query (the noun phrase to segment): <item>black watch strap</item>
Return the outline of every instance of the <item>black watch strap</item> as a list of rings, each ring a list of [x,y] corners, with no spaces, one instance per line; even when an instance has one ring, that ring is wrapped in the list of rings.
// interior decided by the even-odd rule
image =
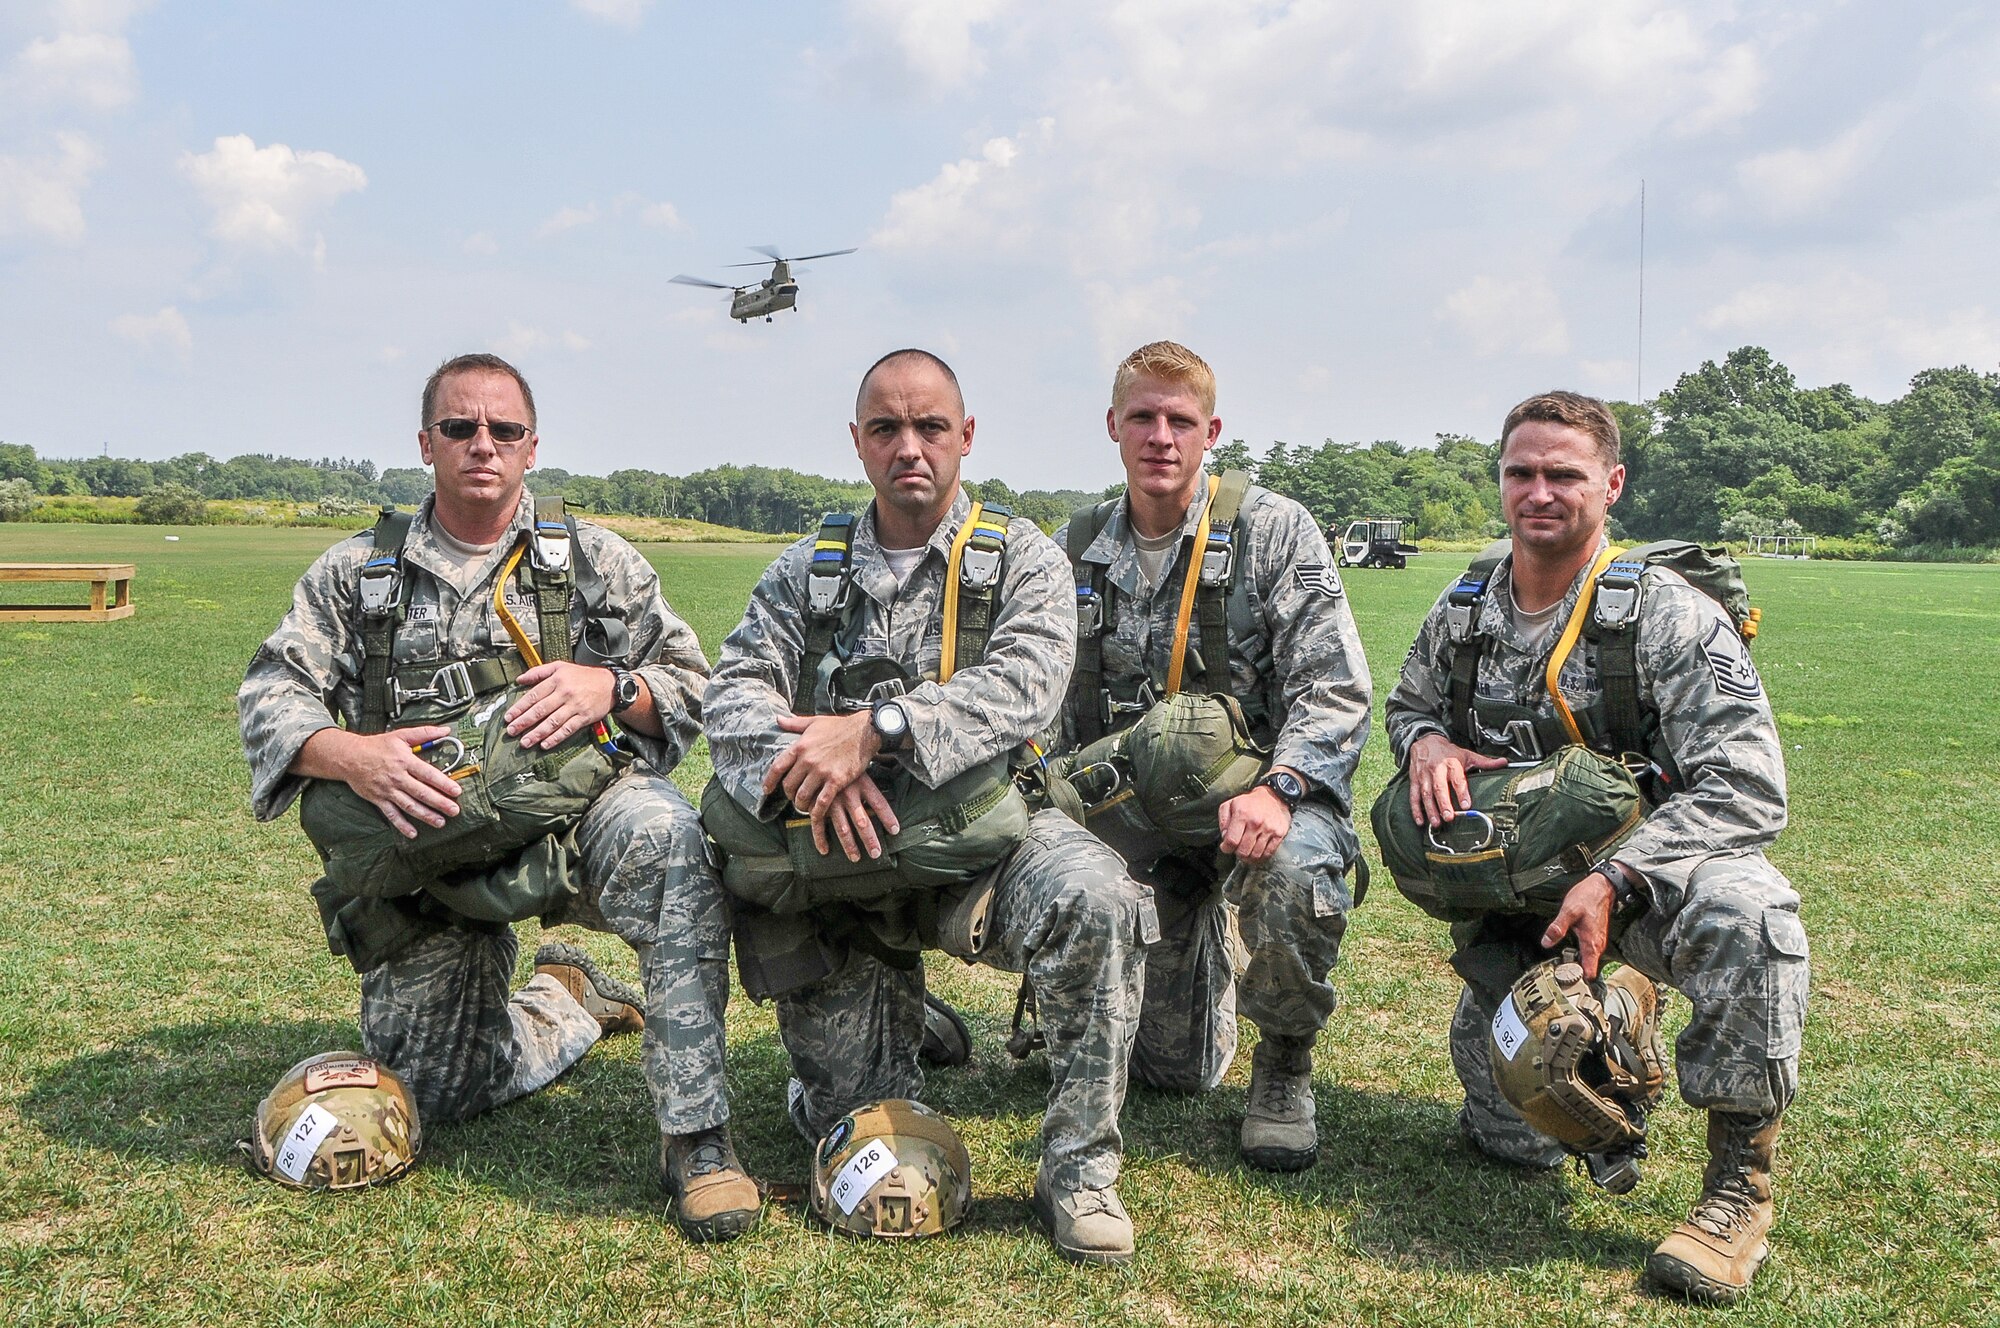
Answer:
[[[1637,901],[1644,902],[1644,897],[1640,892],[1638,882],[1631,871],[1613,859],[1605,859],[1595,865],[1591,871],[1605,876],[1614,889],[1614,911],[1622,912]]]

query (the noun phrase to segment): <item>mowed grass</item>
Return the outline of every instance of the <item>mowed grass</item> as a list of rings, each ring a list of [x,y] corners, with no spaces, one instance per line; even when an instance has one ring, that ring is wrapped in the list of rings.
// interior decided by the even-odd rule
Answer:
[[[1648,1293],[1637,1278],[1647,1250],[1688,1208],[1704,1161],[1701,1117],[1675,1100],[1659,1114],[1647,1180],[1633,1196],[1609,1199],[1572,1172],[1527,1176],[1476,1158],[1458,1142],[1445,1028],[1454,994],[1444,930],[1402,902],[1383,874],[1352,922],[1339,979],[1345,1000],[1319,1045],[1320,1166],[1294,1178],[1246,1171],[1235,1156],[1250,1040],[1220,1091],[1189,1099],[1133,1088],[1124,1118],[1128,1160],[1121,1191],[1139,1227],[1139,1259],[1127,1270],[1079,1270],[1057,1260],[1027,1212],[1046,1066],[1002,1051],[1014,987],[1006,977],[936,959],[932,981],[969,1011],[979,1045],[973,1066],[934,1076],[926,1096],[958,1122],[975,1158],[976,1213],[954,1238],[908,1245],[830,1238],[794,1207],[774,1206],[760,1232],[726,1247],[690,1247],[667,1222],[654,1178],[657,1142],[633,1038],[604,1044],[551,1090],[470,1123],[430,1129],[423,1167],[396,1186],[350,1196],[300,1196],[247,1175],[235,1151],[261,1093],[295,1059],[356,1042],[354,975],[327,953],[305,888],[315,862],[294,821],[252,822],[232,698],[250,653],[283,613],[295,576],[330,541],[326,531],[192,529],[0,526],[0,560],[136,560],[138,616],[112,625],[0,625],[0,1322],[23,1324],[1206,1323],[1677,1324],[1722,1317],[1740,1323],[1993,1324],[2000,1290],[2000,914],[1991,880],[2000,831],[1988,787],[1999,742],[2000,568],[1753,562],[1747,570],[1767,625],[1755,652],[1783,724],[1795,816],[1773,857],[1804,893],[1816,980],[1799,1097],[1781,1143],[1776,1251],[1751,1300],[1730,1312],[1698,1311]],[[808,1161],[782,1110],[783,1059],[770,1012],[738,995],[732,1005],[730,1075],[740,1149],[760,1178],[800,1183]],[[715,651],[774,547],[650,545],[674,604]],[[1446,554],[1395,572],[1350,572],[1346,580],[1382,693],[1433,595],[1465,558]],[[1378,735],[1356,789],[1364,809],[1390,773]],[[572,936],[627,974],[633,966],[614,938]],[[692,791],[708,769],[699,753],[679,773]]]

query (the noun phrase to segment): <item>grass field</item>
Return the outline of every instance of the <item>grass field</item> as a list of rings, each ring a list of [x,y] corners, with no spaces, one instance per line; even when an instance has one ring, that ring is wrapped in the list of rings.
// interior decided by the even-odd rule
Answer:
[[[354,975],[327,954],[305,889],[315,862],[294,821],[252,822],[232,700],[244,666],[328,532],[264,529],[118,527],[0,526],[0,559],[136,560],[135,618],[107,625],[0,625],[0,1324],[547,1324],[1319,1324],[1992,1324],[2000,1316],[2000,911],[1991,882],[2000,833],[1989,785],[2000,744],[2000,568],[1753,562],[1747,570],[1767,625],[1755,652],[1784,729],[1795,817],[1773,858],[1802,888],[1816,979],[1799,1097],[1781,1141],[1775,1253],[1751,1300],[1724,1314],[1649,1295],[1637,1278],[1647,1250],[1688,1208],[1703,1159],[1700,1116],[1676,1101],[1659,1114],[1646,1184],[1613,1200],[1570,1172],[1523,1177],[1461,1147],[1444,1032],[1454,992],[1442,929],[1402,903],[1384,877],[1354,920],[1339,976],[1345,1000],[1319,1045],[1320,1166],[1294,1178],[1245,1171],[1235,1157],[1248,1048],[1219,1092],[1193,1099],[1132,1090],[1122,1193],[1140,1229],[1139,1259],[1127,1270],[1077,1270],[1057,1260],[1027,1211],[1046,1074],[1039,1058],[1017,1067],[1000,1049],[1013,988],[1003,976],[936,961],[933,982],[970,1012],[979,1044],[974,1066],[934,1078],[928,1098],[958,1121],[974,1156],[977,1209],[963,1234],[911,1247],[831,1239],[794,1208],[774,1208],[760,1232],[724,1248],[692,1248],[667,1224],[653,1177],[656,1143],[633,1038],[601,1046],[551,1090],[470,1123],[433,1129],[420,1170],[384,1191],[303,1197],[248,1176],[235,1153],[259,1096],[286,1066],[311,1052],[356,1043]],[[741,1152],[760,1178],[801,1182],[807,1159],[782,1110],[783,1059],[770,1013],[738,995],[731,1009],[731,1083]],[[675,605],[714,651],[773,548],[649,544]],[[1430,599],[1464,557],[1426,556],[1406,572],[1350,572],[1349,590],[1382,693]],[[1356,789],[1364,807],[1389,774],[1377,739]],[[591,950],[632,972],[616,940],[589,937]],[[679,773],[691,789],[707,774],[699,756]]]

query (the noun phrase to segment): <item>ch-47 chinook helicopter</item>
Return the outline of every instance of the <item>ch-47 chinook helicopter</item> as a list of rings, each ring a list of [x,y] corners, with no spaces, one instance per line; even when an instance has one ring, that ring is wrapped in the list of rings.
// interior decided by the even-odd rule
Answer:
[[[774,246],[751,246],[752,250],[767,255],[772,270],[760,283],[735,287],[684,274],[671,277],[672,282],[733,292],[729,316],[746,324],[752,317],[763,316],[768,323],[775,312],[796,307],[798,284],[790,267],[793,263],[854,253],[857,249],[851,248],[790,258],[781,255]],[[728,266],[763,266],[763,263],[742,263]]]

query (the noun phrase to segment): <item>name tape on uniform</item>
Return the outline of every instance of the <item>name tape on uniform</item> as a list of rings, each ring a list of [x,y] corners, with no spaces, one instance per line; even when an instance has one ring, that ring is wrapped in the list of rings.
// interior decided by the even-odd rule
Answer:
[[[285,1137],[276,1155],[274,1166],[283,1177],[296,1183],[301,1181],[312,1162],[321,1143],[339,1124],[338,1118],[314,1102],[306,1107]]]
[[[874,1140],[863,1147],[839,1172],[828,1190],[844,1215],[850,1215],[875,1183],[899,1165],[899,1160],[882,1140]]]
[[[1492,1036],[1507,1060],[1511,1062],[1521,1047],[1528,1041],[1529,1033],[1518,1013],[1511,993],[1501,1004],[1492,1022]]]

